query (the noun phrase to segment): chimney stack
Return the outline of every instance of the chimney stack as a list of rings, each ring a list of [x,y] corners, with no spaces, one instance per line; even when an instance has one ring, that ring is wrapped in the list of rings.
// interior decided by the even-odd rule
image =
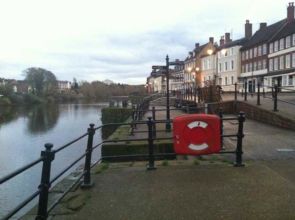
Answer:
[[[230,41],[231,43],[230,34],[230,33],[225,33],[225,44],[229,43]]]
[[[195,49],[199,48],[199,43],[195,43]]]
[[[287,8],[287,21],[288,23],[294,21],[294,2],[290,2],[288,7]]]
[[[213,44],[214,43],[214,39],[215,38],[211,37],[209,38],[209,42]]]
[[[250,20],[246,20],[245,29],[245,38],[249,39],[250,38],[252,37],[252,24],[248,21]]]
[[[261,23],[260,24],[260,30],[266,27],[267,27],[267,23],[263,22]]]
[[[220,46],[223,46],[225,43],[224,37],[222,36],[221,35],[220,42]]]

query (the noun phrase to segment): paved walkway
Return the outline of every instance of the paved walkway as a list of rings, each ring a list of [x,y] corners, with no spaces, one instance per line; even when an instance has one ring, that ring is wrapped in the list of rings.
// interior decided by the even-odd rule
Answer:
[[[295,121],[295,96],[294,92],[289,94],[279,94],[278,96],[278,112],[275,112],[275,114],[278,114],[288,118],[294,119]],[[250,104],[255,105],[259,107],[260,108],[267,110],[272,111],[274,107],[272,97],[271,99],[271,94],[267,93],[265,98],[263,98],[262,93],[260,99],[261,105],[257,105],[257,94],[252,95],[250,94],[247,95],[247,102]],[[232,93],[230,94],[226,93],[222,95],[223,102],[224,101],[234,100],[234,94]],[[244,97],[242,97],[240,93],[237,97],[239,101],[244,101]],[[293,104],[284,103],[283,101],[287,101]],[[279,101],[279,100],[283,100],[281,101]]]
[[[92,179],[95,184],[93,188],[86,190],[78,189],[67,196],[64,200],[54,211],[50,217],[54,219],[68,220],[83,219],[124,220],[153,219],[165,220],[224,219],[228,220],[235,219],[295,219],[295,160],[295,132],[271,126],[251,120],[245,120],[245,136],[243,144],[244,156],[246,166],[242,168],[234,168],[231,163],[234,159],[234,155],[210,155],[199,158],[192,158],[188,160],[158,161],[156,165],[158,169],[154,171],[146,171],[146,162],[124,163],[116,163],[108,165],[100,165],[95,167],[92,172]],[[227,121],[225,125],[225,134],[236,133],[237,123]],[[226,138],[225,143],[226,149],[234,149],[236,142],[235,138]],[[165,119],[165,111],[157,115],[157,119]],[[176,111],[171,118],[181,113]]]

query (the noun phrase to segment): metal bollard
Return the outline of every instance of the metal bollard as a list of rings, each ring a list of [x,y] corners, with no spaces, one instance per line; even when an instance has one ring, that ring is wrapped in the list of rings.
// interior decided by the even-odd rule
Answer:
[[[278,87],[279,86],[275,85],[274,90],[274,98],[273,96],[274,103],[274,107],[273,111],[276,111],[274,112],[278,111],[277,106],[277,99],[278,91]]]
[[[156,113],[154,105],[152,108],[152,118],[154,122],[156,119]],[[153,123],[153,129],[152,127],[153,131],[153,137],[156,138],[156,123]]]
[[[152,130],[153,126],[154,122],[151,117],[148,117],[147,126],[148,124],[148,139],[149,155],[149,161],[147,166],[147,170],[155,170],[156,168],[154,162],[155,161],[154,154],[153,136]]]
[[[237,101],[237,83],[235,83],[234,87],[235,85],[235,101]]]
[[[260,102],[260,83],[258,83],[258,87],[257,96],[257,105],[258,105],[262,104]]]
[[[243,126],[245,119],[245,114],[244,112],[240,112],[238,118],[239,125],[238,126],[237,140],[236,155],[236,161],[234,165],[236,167],[241,167],[245,166],[242,161],[242,153],[243,155],[242,147],[242,143],[244,135],[243,130]]]
[[[223,150],[224,149],[223,144],[223,110],[220,106],[219,110],[220,124],[220,137],[221,149]]]
[[[245,82],[245,86],[244,97],[244,101],[247,101],[247,82]]]
[[[81,185],[81,188],[89,188],[93,186],[93,184],[91,181],[91,176],[90,172],[91,166],[91,159],[92,153],[93,141],[93,137],[95,133],[94,124],[90,124],[90,128],[88,128],[88,136],[86,152],[85,160],[84,171],[85,172],[83,182]]]
[[[53,161],[55,156],[55,152],[50,150],[53,148],[53,144],[49,143],[45,144],[46,151],[41,151],[41,157],[43,157],[43,162],[42,171],[41,182],[39,186],[40,191],[37,215],[35,219],[38,220],[42,220],[47,219],[47,217],[48,195],[50,186],[50,184],[51,162]]]

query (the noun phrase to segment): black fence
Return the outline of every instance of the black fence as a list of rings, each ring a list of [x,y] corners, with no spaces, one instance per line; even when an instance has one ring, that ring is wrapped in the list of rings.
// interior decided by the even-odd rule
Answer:
[[[279,98],[279,95],[282,94],[286,95],[290,94],[294,95],[294,100],[295,100],[295,90],[288,86],[277,86],[279,85],[270,86],[262,85],[258,82],[256,91],[251,93],[248,92],[247,89],[243,89],[243,91],[241,94],[243,98],[244,102],[248,100],[249,93],[253,98],[255,94],[256,96],[256,104],[258,105],[262,105],[261,101],[263,98],[272,100],[273,106],[272,110],[276,112],[279,111],[279,104],[277,103],[285,103],[289,105],[291,108],[291,106],[295,106],[295,101],[286,100],[283,98]],[[247,83],[245,83],[245,87],[247,87]]]
[[[57,205],[75,186],[79,185],[83,188],[87,188],[92,186],[90,170],[97,164],[106,159],[123,158],[133,160],[137,158],[146,158],[148,162],[147,170],[155,170],[155,160],[160,157],[167,156],[167,157],[176,155],[174,153],[154,154],[154,140],[172,140],[174,137],[157,138],[157,133],[156,124],[163,123],[171,123],[173,120],[156,120],[156,111],[166,111],[166,109],[152,109],[152,117],[149,117],[148,120],[142,120],[144,112],[148,111],[148,104],[151,99],[147,98],[135,109],[133,116],[133,121],[129,123],[113,123],[107,124],[97,127],[91,123],[86,133],[85,133],[73,140],[55,149],[53,148],[53,144],[49,143],[45,144],[45,150],[41,151],[41,156],[37,159],[0,179],[0,185],[35,166],[40,163],[42,163],[41,181],[38,189],[8,213],[3,219],[8,219],[12,217],[35,198],[39,196],[37,214],[35,219],[47,219],[48,216]],[[221,127],[220,136],[223,150],[219,154],[236,154],[235,166],[243,166],[242,159],[242,143],[244,135],[243,132],[243,126],[245,119],[245,114],[241,111],[237,117],[223,117],[222,109],[221,108],[218,114],[220,118]],[[127,141],[147,141],[148,145],[148,154],[126,155],[118,155],[103,157],[92,163],[92,151],[106,143],[112,143],[125,142]],[[93,140],[97,130],[99,130],[106,126],[116,126],[127,125],[134,129],[138,124],[143,124],[147,125],[147,138],[104,140],[93,146]],[[74,160],[58,174],[51,179],[51,166],[54,160],[56,154],[69,147],[78,141],[87,137],[87,145],[84,153]],[[49,207],[48,200],[49,194],[52,184],[59,179],[76,164],[84,158],[84,169],[68,189],[54,202]],[[223,122],[230,120],[238,120],[238,130],[236,134],[224,134],[223,127]],[[223,146],[223,138],[237,137],[237,141],[236,150],[232,151],[226,151]]]

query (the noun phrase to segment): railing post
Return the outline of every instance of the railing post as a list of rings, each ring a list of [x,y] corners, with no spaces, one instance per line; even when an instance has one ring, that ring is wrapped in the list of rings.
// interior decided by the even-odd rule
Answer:
[[[201,96],[200,98],[201,92],[201,90],[198,86],[198,91],[197,89],[198,93],[198,103],[202,102],[201,101]]]
[[[245,85],[244,97],[244,101],[247,101],[247,82],[246,80]]]
[[[223,144],[223,110],[220,106],[219,110],[220,124],[220,137],[221,149],[224,149]]]
[[[278,111],[277,106],[277,101],[278,89],[278,85],[275,85],[274,90],[274,98],[273,96],[274,102],[274,107],[273,111]]]
[[[260,102],[260,83],[258,83],[258,87],[257,96],[257,105],[258,105],[262,104]]]
[[[263,85],[263,98],[265,98],[265,89]]]
[[[235,83],[234,87],[235,85],[235,101],[237,101],[237,83]]]
[[[195,104],[197,100],[197,95],[196,86],[194,86],[194,100]]]
[[[244,165],[242,161],[242,156],[243,152],[242,147],[242,143],[244,135],[243,130],[243,126],[245,119],[245,114],[244,112],[240,112],[238,118],[239,125],[238,126],[237,140],[236,155],[236,161],[234,165],[236,167],[243,167]]]
[[[153,137],[153,131],[152,133],[153,128],[153,124],[155,123],[150,116],[149,118],[148,116],[147,126],[148,124],[148,139],[149,155],[149,160],[147,168],[147,170],[154,170],[156,169],[154,163],[155,160],[154,156],[154,152]]]
[[[45,144],[46,151],[41,151],[41,157],[43,157],[42,174],[41,179],[41,183],[39,186],[40,191],[37,215],[35,219],[38,220],[42,220],[47,219],[47,213],[48,197],[50,185],[51,161],[52,162],[53,161],[55,156],[55,152],[50,150],[53,148],[53,144],[49,143]]]
[[[135,119],[135,107],[133,104],[132,109],[132,117],[131,128],[130,135],[134,135],[134,131],[135,127],[134,123]]]
[[[152,108],[152,118],[154,122],[156,119],[156,111],[154,105]],[[153,137],[156,138],[156,123],[153,123],[153,129],[152,127],[153,131]]]
[[[81,188],[89,188],[93,186],[93,184],[91,181],[91,176],[90,172],[91,166],[91,161],[93,142],[93,137],[95,133],[94,124],[90,124],[90,126],[87,131],[88,131],[88,136],[86,152],[84,170],[85,174],[84,175],[83,183],[81,184]]]

